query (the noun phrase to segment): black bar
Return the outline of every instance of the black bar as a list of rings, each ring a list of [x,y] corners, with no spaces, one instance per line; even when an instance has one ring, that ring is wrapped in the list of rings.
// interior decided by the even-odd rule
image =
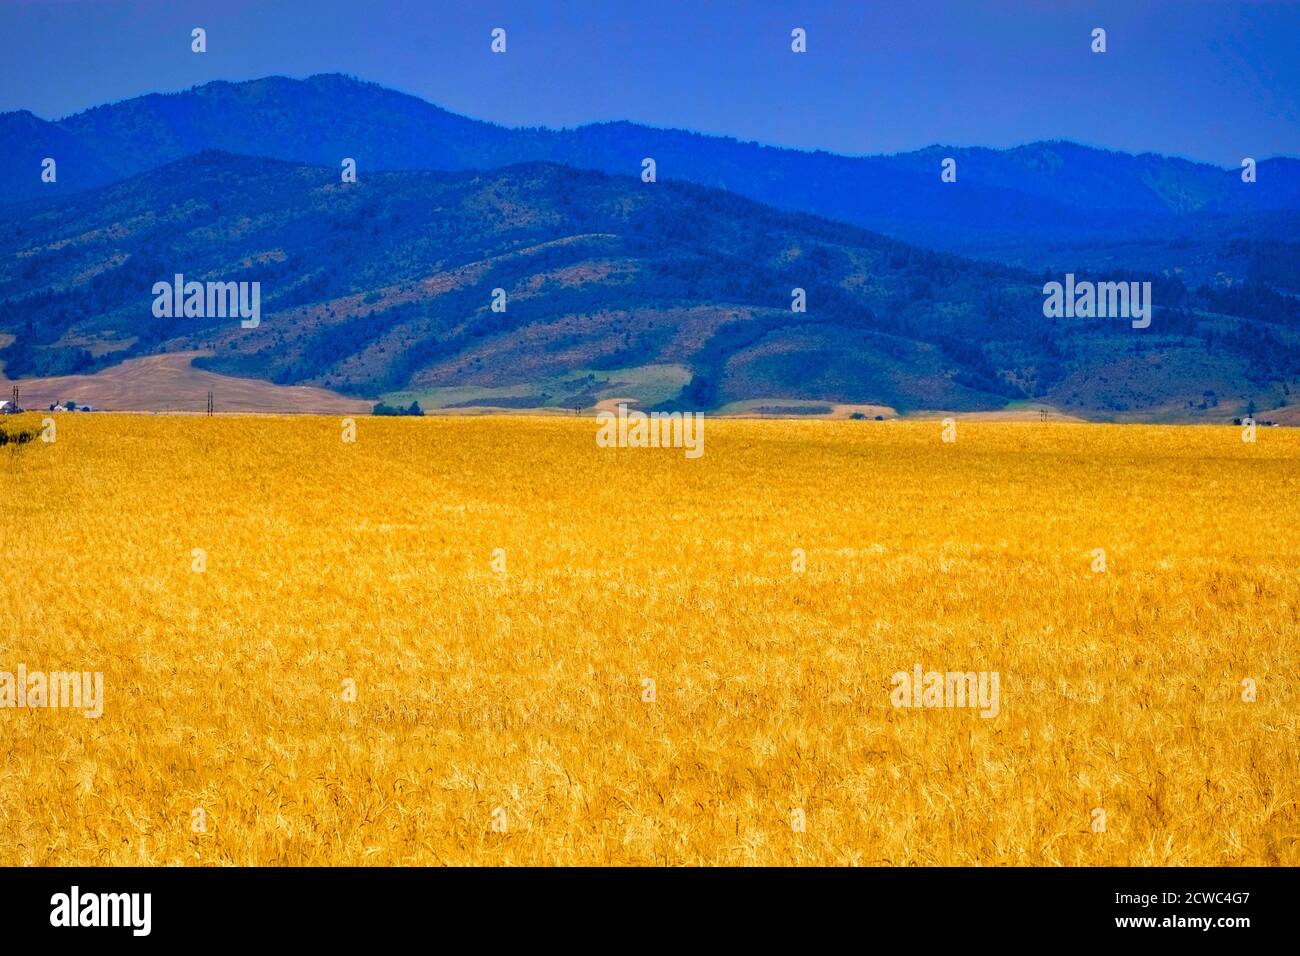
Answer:
[[[401,933],[450,945],[468,931],[481,944],[508,938],[561,944],[580,941],[630,944],[637,938],[667,946],[703,938],[768,940],[773,932],[844,932],[861,941],[894,937],[984,946],[1020,939],[1166,941],[1178,947],[1193,939],[1224,946],[1295,936],[1295,868],[905,869],[620,869],[38,868],[0,870],[0,927],[5,941],[115,938],[130,944],[151,941],[213,944],[275,941],[332,946],[348,940],[373,943]],[[73,885],[88,919],[87,895],[149,893],[149,935],[134,935],[143,925],[143,896],[138,909],[121,909],[120,927],[52,926],[52,918],[68,918]],[[56,893],[68,897],[60,917]],[[1149,925],[1119,924],[1132,919],[1153,921]]]

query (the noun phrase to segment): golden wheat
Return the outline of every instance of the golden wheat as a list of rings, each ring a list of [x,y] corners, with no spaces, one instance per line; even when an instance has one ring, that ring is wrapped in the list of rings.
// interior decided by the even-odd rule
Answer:
[[[0,864],[1297,864],[1300,640],[1300,433],[1266,428],[1248,445],[1234,428],[961,423],[956,443],[942,443],[939,422],[707,421],[707,454],[693,462],[674,449],[597,449],[591,418],[358,419],[352,444],[335,418],[61,416],[56,441],[0,449],[0,667],[104,672],[104,716],[94,720],[68,710],[0,708]],[[1001,674],[1001,712],[892,707],[890,675],[916,666]]]

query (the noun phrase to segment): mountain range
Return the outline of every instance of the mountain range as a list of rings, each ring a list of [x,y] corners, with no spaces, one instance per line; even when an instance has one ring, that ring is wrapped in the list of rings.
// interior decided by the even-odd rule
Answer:
[[[1300,370],[1299,161],[1261,158],[1253,184],[1236,171],[1150,154],[1131,156],[1056,141],[1004,151],[937,147],[894,156],[842,157],[618,122],[566,130],[510,129],[456,115],[413,97],[339,75],[210,84],[179,94],[144,96],[49,123],[24,112],[0,115],[0,331],[8,376],[87,373],[142,355],[197,351],[211,371],[328,388],[352,396],[495,394],[501,404],[577,407],[620,392],[654,403],[714,409],[752,400],[882,404],[897,409],[993,409],[1020,400],[1039,400],[1087,417],[1212,418],[1255,401],[1262,409],[1288,404]],[[1105,280],[1152,281],[1156,321],[1140,334],[1116,319],[1054,320],[1043,317],[1043,282],[1067,270]],[[155,317],[149,289],[179,272],[191,280],[260,281],[264,321],[249,331],[230,321]],[[356,159],[358,182],[340,182],[342,158]],[[56,183],[39,178],[46,155],[58,160]],[[640,179],[645,157],[655,158],[659,182]],[[941,182],[940,163],[956,160],[957,182]],[[805,291],[807,312],[791,310],[794,288]],[[505,311],[491,309],[495,289],[504,290]]]

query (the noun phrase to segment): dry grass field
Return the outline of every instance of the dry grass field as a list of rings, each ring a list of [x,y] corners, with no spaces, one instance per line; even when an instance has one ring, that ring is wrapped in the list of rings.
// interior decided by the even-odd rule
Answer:
[[[151,355],[130,359],[95,373],[26,379],[14,383],[5,379],[0,365],[0,396],[9,397],[9,386],[20,385],[22,406],[38,409],[70,401],[100,409],[160,412],[203,412],[209,390],[215,393],[223,411],[246,412],[345,414],[369,414],[373,403],[349,398],[323,388],[278,385],[255,379],[219,375],[192,366],[193,359],[206,353],[197,351]]]
[[[939,422],[707,420],[705,456],[688,461],[680,449],[598,449],[592,418],[356,419],[356,443],[343,443],[340,418],[60,415],[56,442],[0,448],[0,669],[102,671],[105,712],[96,720],[68,710],[0,708],[0,864],[990,864],[1300,864],[1300,431],[1265,428],[1247,445],[1236,428],[961,422],[955,443],[942,443]],[[999,673],[1000,713],[891,706],[891,674],[923,668]]]

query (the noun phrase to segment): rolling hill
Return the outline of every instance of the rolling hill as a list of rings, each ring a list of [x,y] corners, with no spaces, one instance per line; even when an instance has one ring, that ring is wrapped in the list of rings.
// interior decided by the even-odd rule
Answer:
[[[1044,319],[1041,275],[910,246],[854,226],[776,209],[715,189],[531,162],[482,172],[377,171],[343,184],[336,169],[208,151],[80,195],[0,208],[0,332],[15,337],[0,353],[10,377],[83,374],[147,355],[205,352],[195,363],[209,371],[366,397],[491,389],[521,406],[586,407],[624,386],[642,401],[713,409],[754,398],[885,405],[898,409],[989,410],[1032,397],[1090,417],[1222,418],[1251,399],[1263,409],[1286,403],[1300,371],[1300,313],[1295,300],[1257,284],[1189,289],[1177,280],[1154,275],[1155,321],[1140,333],[1121,320]],[[151,287],[179,273],[188,280],[260,282],[262,322],[253,330],[229,318],[155,317]],[[807,312],[790,308],[795,287],[806,290]],[[491,308],[496,288],[505,292],[505,311]]]

